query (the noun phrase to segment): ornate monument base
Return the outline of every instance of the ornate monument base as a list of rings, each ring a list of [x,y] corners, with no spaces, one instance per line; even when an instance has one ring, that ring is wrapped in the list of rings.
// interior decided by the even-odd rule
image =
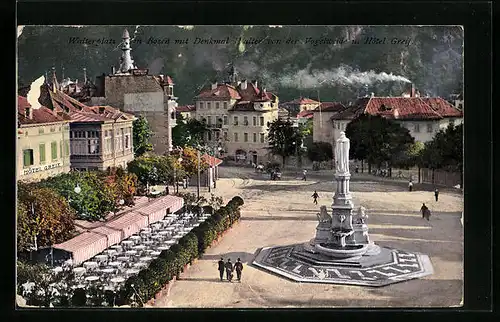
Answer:
[[[368,250],[365,255],[341,259],[309,252],[304,244],[297,244],[287,246],[269,247],[261,249],[254,260],[253,265],[289,279],[300,282],[356,285],[363,286],[378,287],[426,276],[433,273],[432,265],[428,256],[416,253],[403,251],[386,247],[377,247],[378,255],[370,255]]]
[[[346,284],[370,286],[380,286],[425,276],[434,273],[429,257],[426,255],[378,246],[371,242],[368,233],[368,227],[365,222],[367,218],[364,207],[359,207],[357,214],[353,215],[354,206],[349,188],[350,175],[348,165],[349,141],[341,131],[341,135],[336,144],[335,157],[337,161],[337,167],[335,177],[337,185],[333,200],[331,216],[324,205],[320,207],[320,211],[317,215],[319,221],[315,238],[306,243],[279,247],[270,247],[261,249],[253,262],[254,265],[299,282],[313,282]]]

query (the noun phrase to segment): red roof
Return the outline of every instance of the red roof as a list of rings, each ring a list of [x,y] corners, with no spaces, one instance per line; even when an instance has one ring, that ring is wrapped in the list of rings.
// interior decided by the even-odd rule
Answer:
[[[215,167],[213,166],[218,166],[224,161],[222,160],[217,158],[209,155],[207,154],[203,154],[205,155],[202,155],[203,160],[209,164],[209,166]]]
[[[442,98],[438,97],[432,98],[425,97],[421,97],[421,100],[428,104],[432,109],[443,117],[463,117],[463,112]]]
[[[284,104],[297,104],[301,105],[306,104],[319,104],[320,102],[307,98],[306,98],[301,97]]]
[[[179,112],[190,112],[195,110],[195,109],[194,105],[183,105],[185,106],[180,106],[176,107],[176,111]]]
[[[26,117],[26,108],[31,108],[32,106],[28,101],[26,97],[18,96],[18,119],[19,123],[23,125],[32,124],[55,123],[56,122],[64,122],[70,119],[66,116],[62,116],[58,115],[48,108],[44,106],[40,106],[40,107],[36,109],[32,108],[32,113],[32,118]]]
[[[366,97],[360,99],[353,105],[333,116],[332,119],[353,119],[362,113],[367,113],[373,115],[379,115],[391,119],[432,120],[441,119],[445,117],[462,117],[462,112],[455,108],[451,104],[440,98],[403,97]]]
[[[130,120],[135,118],[132,114],[126,113],[110,106],[88,106],[82,103],[59,90],[48,89],[47,96],[44,101],[51,105],[54,111],[61,115],[67,114],[73,122],[109,122]]]
[[[297,114],[297,118],[313,118],[314,114],[313,116],[313,111],[305,110]]]
[[[313,110],[315,112],[319,112],[321,108],[321,112],[338,112],[343,110],[346,108],[342,103],[334,102],[322,102],[318,107]]]
[[[222,98],[241,99],[241,97],[237,90],[232,86],[228,84],[218,84],[216,88],[214,89],[207,89],[202,91],[197,97],[198,98],[202,98],[206,99],[215,98],[219,99]]]

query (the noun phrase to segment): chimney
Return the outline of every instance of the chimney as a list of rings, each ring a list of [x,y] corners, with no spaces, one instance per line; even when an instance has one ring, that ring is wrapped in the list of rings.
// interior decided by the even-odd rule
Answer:
[[[246,80],[242,80],[241,85],[240,85],[242,90],[248,89],[247,88],[247,80],[245,79]]]
[[[257,88],[258,86],[258,81],[256,80],[254,80],[251,82],[254,86],[255,87]]]
[[[412,83],[410,83],[410,97],[415,97],[415,91],[414,84]]]
[[[211,89],[214,90],[216,89],[218,85],[217,82],[218,81],[214,81],[211,86]]]
[[[86,68],[83,68],[84,78],[84,84],[88,83],[87,82],[87,79]]]
[[[373,92],[372,92],[370,96],[370,97],[374,97],[375,96]]]

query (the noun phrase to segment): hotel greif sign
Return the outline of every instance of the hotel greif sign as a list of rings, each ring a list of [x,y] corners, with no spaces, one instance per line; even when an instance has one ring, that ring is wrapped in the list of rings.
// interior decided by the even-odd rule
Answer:
[[[23,175],[27,175],[39,172],[53,169],[57,168],[62,167],[62,163],[60,162],[56,162],[58,163],[54,163],[43,166],[35,167],[33,167],[26,169],[23,170]]]

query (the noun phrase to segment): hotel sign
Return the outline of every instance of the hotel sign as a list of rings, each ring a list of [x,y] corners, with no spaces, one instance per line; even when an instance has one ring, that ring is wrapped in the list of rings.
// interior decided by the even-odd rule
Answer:
[[[50,164],[43,166],[37,167],[33,167],[26,169],[23,170],[23,175],[27,175],[43,171],[50,170],[56,168],[62,167],[62,163],[61,162],[57,162],[57,163]]]

